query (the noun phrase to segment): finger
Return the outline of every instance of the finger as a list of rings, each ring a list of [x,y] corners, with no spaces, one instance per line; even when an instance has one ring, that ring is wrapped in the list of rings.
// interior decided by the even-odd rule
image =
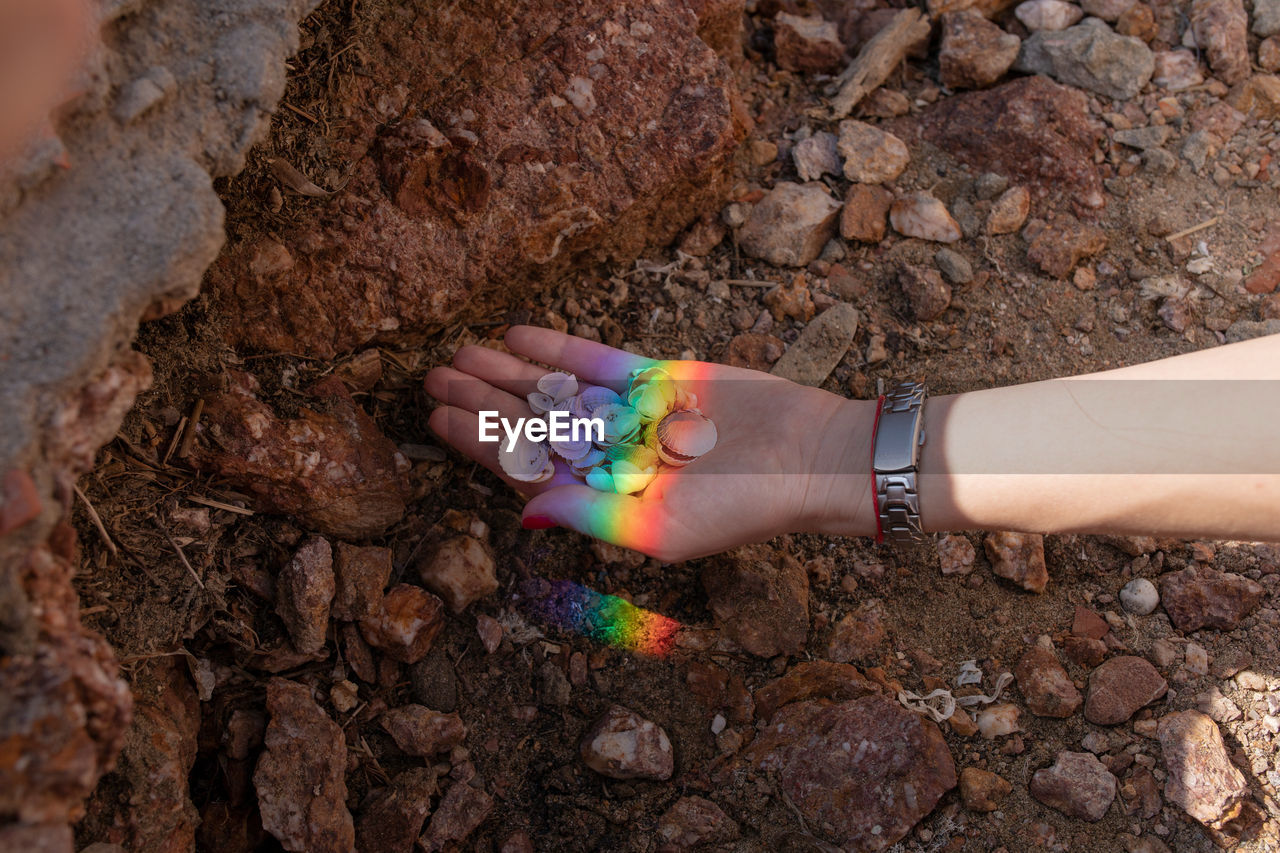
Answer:
[[[537,380],[547,373],[546,369],[530,363],[509,353],[478,346],[464,346],[456,352],[453,359],[453,367],[457,370],[481,379],[522,399],[536,389]]]
[[[443,404],[472,412],[497,411],[501,417],[513,422],[521,418],[529,418],[533,414],[526,400],[494,386],[482,378],[447,367],[442,367],[431,370],[423,381],[426,392]]]
[[[506,345],[514,352],[574,374],[591,383],[606,386],[620,393],[625,392],[631,371],[657,364],[655,360],[636,355],[595,342],[571,336],[549,329],[527,326],[513,326],[506,333]]]
[[[547,527],[549,522],[619,546],[650,553],[660,550],[665,523],[661,505],[628,495],[600,492],[577,481],[544,490],[528,502],[523,511],[523,519],[527,527]]]
[[[531,483],[514,480],[503,471],[498,461],[498,456],[501,442],[483,442],[479,440],[479,418],[475,413],[451,406],[440,406],[431,413],[428,424],[433,431],[457,451],[488,469],[517,491],[527,495],[532,495],[570,483],[580,483],[562,460],[556,460],[556,473],[551,479],[543,483]]]

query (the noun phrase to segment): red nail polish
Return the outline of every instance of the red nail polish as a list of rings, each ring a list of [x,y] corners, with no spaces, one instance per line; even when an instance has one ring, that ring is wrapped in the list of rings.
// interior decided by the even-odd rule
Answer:
[[[549,517],[538,515],[534,515],[522,518],[522,528],[529,530],[536,530],[547,529],[556,526],[556,522]]]

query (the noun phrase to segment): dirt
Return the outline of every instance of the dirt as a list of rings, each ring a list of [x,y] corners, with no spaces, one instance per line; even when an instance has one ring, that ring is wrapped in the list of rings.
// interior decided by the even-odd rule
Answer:
[[[448,526],[483,521],[498,567],[500,591],[458,615],[451,614],[431,656],[420,664],[384,666],[347,712],[323,706],[347,734],[347,802],[355,814],[367,794],[422,761],[402,754],[376,721],[376,711],[415,702],[460,714],[469,732],[452,764],[470,761],[498,805],[463,849],[496,849],[516,830],[526,831],[538,850],[653,850],[652,827],[679,796],[709,797],[742,827],[742,850],[824,850],[777,791],[734,770],[710,729],[714,713],[687,685],[690,667],[714,663],[754,688],[784,671],[787,661],[682,648],[663,659],[602,647],[580,637],[508,638],[489,655],[475,630],[478,613],[511,622],[511,591],[527,576],[570,579],[711,632],[712,620],[699,579],[704,563],[604,562],[587,539],[568,531],[524,532],[519,525],[520,499],[489,473],[451,452],[415,462],[409,514],[370,543],[393,549],[392,584],[414,580],[413,559]],[[213,313],[202,296],[176,314],[143,327],[136,346],[154,362],[156,380],[80,485],[104,524],[101,532],[81,504],[74,515],[82,546],[78,589],[85,624],[108,637],[138,695],[158,678],[149,660],[174,656],[203,690],[197,753],[190,774],[192,801],[205,818],[196,848],[226,847],[230,824],[250,841],[233,849],[279,849],[254,828],[254,797],[243,766],[227,759],[220,740],[233,711],[264,709],[271,655],[287,635],[260,583],[283,567],[310,532],[287,519],[253,512],[244,496],[191,469],[181,454],[183,420],[229,369],[249,371],[262,385],[261,397],[285,415],[308,403],[303,390],[352,361],[234,352],[220,332],[237,318]],[[871,397],[880,382],[922,378],[936,395],[1106,369],[1218,345],[1231,321],[1260,319],[1264,297],[1245,295],[1229,272],[1250,269],[1277,202],[1274,182],[1179,171],[1168,177],[1115,177],[1135,151],[1114,145],[1099,164],[1108,204],[1097,220],[1109,236],[1107,249],[1081,265],[1097,276],[1092,290],[1038,272],[1020,235],[968,238],[955,245],[978,273],[973,284],[956,285],[948,311],[933,323],[915,323],[895,275],[902,264],[932,265],[936,244],[891,237],[878,245],[843,243],[853,285],[837,283],[828,260],[809,266],[806,283],[819,302],[843,298],[863,313],[854,345],[823,386],[839,395]],[[1036,636],[1068,634],[1076,604],[1121,613],[1116,595],[1133,572],[1153,577],[1159,570],[1095,536],[1047,536],[1044,550],[1050,578],[1045,594],[1033,595],[992,575],[978,532],[970,535],[978,555],[973,574],[943,577],[934,546],[908,552],[857,540],[794,535],[769,543],[810,567],[810,656],[821,656],[833,624],[871,598],[881,601],[888,635],[876,662],[908,691],[927,692],[926,676],[950,680],[972,658],[989,678],[1012,667]],[[766,315],[763,282],[790,282],[795,273],[744,258],[731,235],[704,258],[655,245],[632,267],[594,269],[542,292],[514,293],[502,312],[454,323],[417,348],[378,347],[381,378],[354,398],[396,445],[433,445],[421,377],[467,342],[497,346],[508,323],[527,322],[575,330],[655,357],[724,360],[742,311],[751,323]],[[1169,803],[1151,820],[1126,816],[1120,799],[1097,824],[1069,818],[1034,801],[1026,789],[1032,774],[1096,729],[1082,718],[1040,719],[1023,710],[1021,734],[990,741],[943,728],[957,766],[992,770],[1012,783],[1012,793],[989,815],[967,811],[954,790],[895,849],[906,851],[1022,849],[1125,850],[1125,833],[1159,836],[1175,851],[1213,848],[1201,827]],[[370,4],[330,2],[310,17],[269,142],[252,152],[245,173],[219,183],[232,236],[268,233],[317,200],[282,191],[268,168],[269,157],[285,157],[327,189],[340,186],[345,167],[330,156],[345,129],[334,79],[356,73]],[[615,702],[663,725],[677,752],[673,782],[613,781],[594,774],[578,758],[578,739]],[[1235,848],[1246,853],[1274,849],[1277,833],[1270,756],[1276,745],[1249,718],[1253,695],[1212,665],[1208,676],[1167,668],[1176,696],[1138,714],[1140,720],[1189,707],[1213,685],[1246,711],[1244,719],[1219,726],[1260,803],[1265,794],[1272,816],[1259,837]],[[814,80],[775,69],[765,35],[756,36],[739,78],[756,125],[750,140],[778,142],[800,127],[836,131],[805,113],[821,105]],[[1213,219],[1194,236],[1216,259],[1183,331],[1175,332],[1138,293],[1137,280],[1185,267],[1191,246],[1160,237]],[[1234,632],[1200,631],[1195,637],[1215,661],[1251,658],[1253,671],[1280,678],[1280,625],[1259,615]],[[945,201],[972,200],[977,172],[930,144],[909,139],[913,160],[898,190],[929,189]],[[129,840],[127,799],[138,778],[104,778],[77,841]],[[1275,601],[1276,555],[1247,543],[1216,543],[1215,568],[1262,577]],[[885,87],[905,95],[915,116],[939,98],[936,59],[909,62]],[[1250,119],[1218,157],[1217,164],[1247,164],[1275,140],[1274,128]],[[332,684],[351,676],[347,662],[331,657],[286,667],[283,674],[329,695]],[[734,199],[796,176],[788,158],[758,166],[743,154]],[[575,655],[586,656],[586,674],[563,705],[548,701],[537,675],[546,660],[570,673]],[[1112,630],[1132,652],[1149,657],[1155,640],[1174,632],[1158,614]],[[1128,746],[1159,759],[1158,745],[1125,726],[1104,730],[1116,755]],[[1188,541],[1160,541],[1164,571],[1180,568],[1204,552]],[[791,344],[804,324],[785,318],[755,328]],[[1218,99],[1203,86],[1177,97],[1191,114]],[[866,361],[874,337],[882,340],[884,360]],[[1089,670],[1063,660],[1082,689]],[[457,707],[437,706],[453,685]],[[826,178],[841,199],[847,182]]]

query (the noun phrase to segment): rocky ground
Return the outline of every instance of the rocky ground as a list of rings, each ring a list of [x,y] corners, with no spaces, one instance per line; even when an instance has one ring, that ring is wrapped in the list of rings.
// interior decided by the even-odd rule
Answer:
[[[156,380],[80,485],[80,616],[114,646],[135,694],[134,718],[115,771],[104,777],[77,828],[78,841],[141,850],[669,850],[1213,850],[1265,851],[1280,845],[1280,550],[1268,544],[968,532],[911,552],[859,541],[801,535],[673,566],[561,531],[522,531],[518,498],[487,472],[434,443],[421,377],[464,343],[498,347],[508,324],[531,321],[658,357],[709,359],[775,371],[850,396],[872,396],[881,382],[915,377],[942,394],[1117,366],[1280,331],[1278,196],[1280,9],[1273,0],[1152,3],[1107,0],[931,3],[925,16],[875,3],[758,3],[740,32],[734,3],[661,4],[578,23],[584,44],[617,44],[670,93],[651,119],[668,158],[604,144],[643,104],[616,103],[614,55],[532,38],[510,49],[511,92],[559,92],[540,132],[505,123],[509,101],[467,87],[485,76],[462,60],[414,79],[446,92],[419,125],[409,95],[386,83],[409,26],[387,3],[325,3],[306,23],[282,111],[243,176],[221,183],[232,241],[195,303],[145,326],[136,346],[155,363]],[[679,620],[685,628],[670,655],[649,657],[555,629],[522,605],[539,577],[574,582]],[[423,305],[442,273],[393,275],[442,263],[422,242],[444,226],[480,235],[462,250],[506,284],[454,276],[439,302]],[[682,232],[679,205],[727,197]],[[842,81],[848,62],[885,51],[893,60]],[[552,81],[530,64],[543,48],[568,73]],[[662,75],[668,62],[697,81],[697,100]],[[831,113],[850,81],[868,90],[840,116]],[[560,197],[526,176],[559,167]],[[499,217],[482,217],[488,198],[514,199]],[[536,266],[538,287],[512,284]]]

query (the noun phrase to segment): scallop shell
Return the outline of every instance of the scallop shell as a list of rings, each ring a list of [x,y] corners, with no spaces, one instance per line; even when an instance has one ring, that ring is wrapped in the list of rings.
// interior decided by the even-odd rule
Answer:
[[[612,404],[616,405],[623,403],[622,397],[611,389],[601,386],[588,385],[581,388],[577,397],[579,409],[590,415],[602,406]]]
[[[637,411],[642,421],[646,423],[660,420],[672,410],[677,398],[677,390],[675,384],[669,380],[657,379],[635,387],[629,393],[627,399],[628,404]]]
[[[631,407],[620,404],[606,404],[595,410],[591,416],[603,419],[605,428],[603,446],[622,444],[630,441],[638,434],[641,427],[640,417]]]
[[[527,395],[527,401],[530,408],[535,415],[544,415],[555,407],[555,401],[550,395],[535,391]]]
[[[606,470],[600,467],[596,467],[587,472],[585,480],[588,486],[598,491],[611,493],[615,492],[614,482],[610,473]]]
[[[714,423],[698,411],[679,411],[669,415],[660,422],[655,430],[656,450],[662,461],[674,466],[686,465],[714,448],[719,437]]]
[[[570,463],[570,468],[575,475],[581,477],[586,477],[592,469],[600,465],[605,461],[606,452],[600,448],[592,446],[586,455],[581,458]]]
[[[637,463],[642,460],[634,458],[619,459],[611,464],[611,471],[615,491],[620,494],[633,494],[641,491],[649,485],[657,475],[658,468],[656,454],[653,458],[653,464],[646,466]],[[640,448],[650,455],[654,455],[646,449]]]
[[[543,375],[537,382],[537,391],[549,396],[557,403],[566,400],[578,393],[578,382],[574,375],[561,372],[554,372]]]
[[[592,441],[586,438],[581,438],[576,441],[549,441],[551,450],[568,462],[577,462],[587,456],[591,451],[596,450]]]
[[[522,435],[511,450],[507,450],[505,442],[499,450],[499,463],[503,471],[514,480],[521,482],[536,483],[544,482],[554,475],[555,467],[546,444],[529,440]]]

